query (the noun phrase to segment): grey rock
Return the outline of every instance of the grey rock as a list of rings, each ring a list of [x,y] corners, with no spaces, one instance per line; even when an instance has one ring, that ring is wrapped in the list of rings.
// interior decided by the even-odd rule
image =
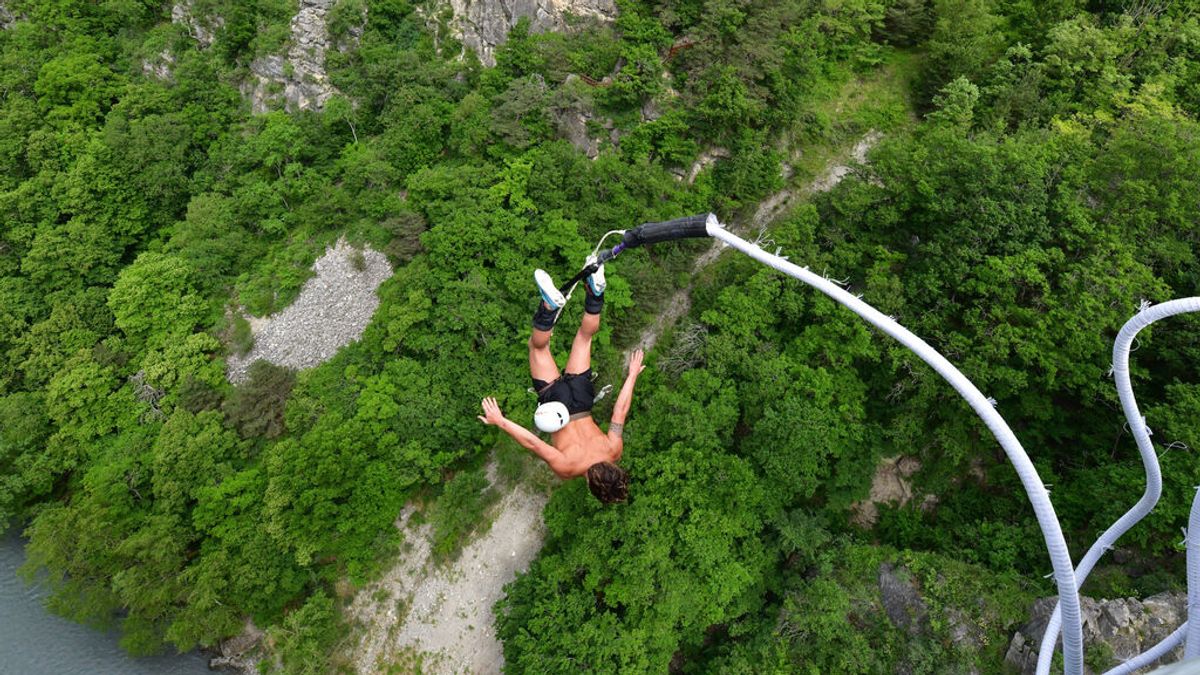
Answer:
[[[18,18],[0,1],[0,30],[7,29],[17,22]]]
[[[242,632],[237,635],[219,643],[216,650],[218,655],[210,659],[208,665],[211,670],[222,670],[249,675],[255,675],[259,673],[258,664],[263,658],[262,641],[264,637],[264,632],[257,628],[251,620],[247,619]]]
[[[143,60],[142,65],[143,72],[148,76],[164,81],[168,81],[172,80],[172,67],[175,63],[175,59],[169,50],[164,50],[154,59],[147,59]]]
[[[597,158],[599,154],[599,139],[593,138],[588,135],[587,124],[589,117],[580,109],[569,109],[564,111],[560,119],[560,130],[563,135],[575,148],[584,153],[591,159]]]
[[[918,584],[906,568],[893,566],[889,563],[882,563],[879,569],[878,580],[882,605],[890,621],[911,636],[928,633],[930,628],[928,607],[922,598]]]
[[[569,141],[576,149],[585,154],[591,159],[597,159],[601,148],[601,139],[590,134],[588,126],[590,122],[596,119],[592,107],[591,98],[586,91],[586,87],[575,74],[570,74],[564,82],[564,86],[555,92],[552,107],[553,118],[559,135]],[[609,129],[613,126],[611,120],[603,119],[602,123],[604,127]]]
[[[986,633],[982,626],[966,612],[956,607],[947,607],[944,611],[949,627],[950,639],[953,644],[970,651],[980,651],[984,646],[987,639]]]
[[[1098,601],[1087,597],[1081,598],[1084,645],[1104,644],[1109,647],[1116,662],[1125,661],[1157,643],[1174,631],[1186,619],[1186,595],[1178,593],[1163,593],[1141,601],[1131,598]],[[1035,673],[1040,643],[1057,598],[1042,598],[1035,602],[1031,611],[1032,619],[1018,630],[1010,643],[1004,660],[1023,675]],[[1157,663],[1166,664],[1177,660],[1183,655],[1181,646]]]
[[[1006,653],[1005,662],[1021,673],[1036,673],[1037,654],[1035,649],[1030,649],[1023,634],[1018,631],[1014,636]]]
[[[251,78],[242,84],[241,91],[250,100],[252,112],[259,114],[265,113],[280,103],[289,111],[302,110],[320,111],[328,99],[337,93],[328,78],[325,68],[325,54],[333,45],[328,31],[326,16],[336,0],[300,0],[298,12],[291,21],[291,38],[286,55],[270,55],[256,59],[250,64]],[[347,42],[337,47],[348,49],[353,45]]]
[[[206,17],[197,16],[194,12],[194,7],[191,0],[184,0],[173,5],[171,15],[173,23],[185,26],[190,34],[202,47],[207,48],[213,44],[216,32],[224,26],[224,19],[218,16]]]
[[[714,146],[703,151],[695,161],[687,172],[685,180],[688,184],[692,184],[702,171],[716,163],[718,160],[727,158],[731,156],[731,152],[722,147],[718,147]]]
[[[523,17],[529,17],[531,32],[562,31],[569,29],[568,15],[603,22],[610,22],[616,18],[617,10],[614,0],[448,0],[453,13],[452,31],[465,47],[475,51],[483,65],[495,66],[494,54],[496,47],[504,43],[510,30]]]
[[[270,55],[255,60],[251,65],[251,69],[254,74],[265,79],[283,81],[287,78],[286,69],[286,62],[284,57],[276,55]]]
[[[920,461],[915,457],[907,456],[896,456],[889,458],[881,458],[873,478],[868,499],[852,504],[852,522],[861,527],[868,528],[874,526],[878,518],[877,504],[892,504],[903,506],[915,498],[910,479],[921,467]],[[821,186],[821,191],[826,191],[827,187]]]
[[[652,99],[648,99],[641,105],[641,114],[643,122],[648,122],[656,120],[662,116],[662,111],[659,103]]]

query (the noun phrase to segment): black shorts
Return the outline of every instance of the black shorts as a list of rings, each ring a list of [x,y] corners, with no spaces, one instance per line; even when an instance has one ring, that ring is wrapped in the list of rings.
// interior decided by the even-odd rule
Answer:
[[[567,407],[569,414],[573,414],[590,411],[595,397],[595,393],[592,381],[592,372],[590,368],[582,373],[576,374],[570,374],[564,373],[552,383],[533,378],[533,387],[537,395],[539,404],[555,401],[561,402]]]

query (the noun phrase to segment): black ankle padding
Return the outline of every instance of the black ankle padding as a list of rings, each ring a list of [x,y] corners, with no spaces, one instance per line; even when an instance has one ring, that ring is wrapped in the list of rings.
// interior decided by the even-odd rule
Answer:
[[[603,294],[598,296],[591,293],[589,289],[585,297],[585,312],[591,314],[600,314],[602,310],[604,302]]]
[[[545,331],[549,331],[553,329],[558,315],[558,311],[549,309],[539,300],[537,309],[534,314],[532,324],[535,329]]]

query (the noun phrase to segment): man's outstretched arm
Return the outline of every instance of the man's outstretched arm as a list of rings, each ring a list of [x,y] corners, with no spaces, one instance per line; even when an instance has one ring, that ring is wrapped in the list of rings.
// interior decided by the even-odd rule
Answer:
[[[638,376],[646,368],[643,364],[644,352],[640,349],[636,349],[630,359],[628,374],[615,402],[608,434],[609,440],[618,457],[623,449],[623,427],[630,409],[634,390]]]
[[[488,397],[482,400],[483,415],[477,417],[486,424],[495,425],[513,438],[517,443],[530,450],[541,458],[557,474],[568,473],[570,468],[566,459],[559,450],[544,442],[529,430],[504,417],[494,397]]]

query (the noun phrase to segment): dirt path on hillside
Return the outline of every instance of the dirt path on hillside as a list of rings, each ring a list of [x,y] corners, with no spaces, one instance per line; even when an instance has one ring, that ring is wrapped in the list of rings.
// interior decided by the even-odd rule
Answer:
[[[728,224],[732,232],[740,235],[761,233],[768,225],[784,215],[800,200],[811,195],[833,189],[852,169],[853,165],[865,163],[867,153],[883,137],[878,131],[870,131],[853,146],[847,155],[836,158],[823,174],[804,187],[786,187],[763,200],[756,209],[748,222]],[[667,303],[656,321],[646,328],[639,339],[639,346],[649,352],[666,329],[676,324],[690,310],[691,283],[675,293]],[[715,240],[710,248],[698,257],[693,268],[693,278],[715,261],[727,245]]]
[[[357,672],[365,675],[384,672],[392,665],[401,672],[446,673],[499,673],[503,666],[503,652],[495,633],[492,605],[503,596],[503,587],[528,566],[542,546],[544,531],[542,513],[547,497],[517,485],[498,503],[491,529],[465,548],[457,562],[442,568],[432,566],[428,525],[410,526],[408,508],[397,522],[410,547],[384,578],[360,591],[349,608],[349,616],[364,627],[363,636],[350,652]],[[731,225],[737,233],[757,233],[788,211],[800,199],[832,188],[850,172],[853,163],[864,163],[867,153],[882,135],[870,131],[849,152],[835,159],[824,173],[806,186],[786,188],[764,200],[746,223]],[[644,332],[638,342],[647,350],[689,310],[691,285],[671,297],[657,321]],[[694,273],[715,262],[725,245],[716,243],[695,261]]]

